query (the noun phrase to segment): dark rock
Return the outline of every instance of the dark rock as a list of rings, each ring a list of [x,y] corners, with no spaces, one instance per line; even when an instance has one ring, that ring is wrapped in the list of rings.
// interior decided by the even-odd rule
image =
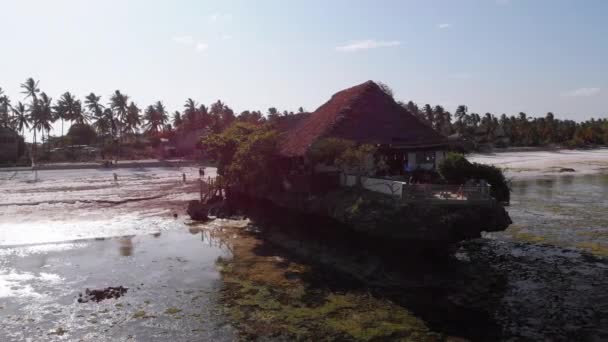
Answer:
[[[190,216],[192,220],[204,222],[209,220],[208,214],[209,210],[208,206],[200,201],[196,200],[191,200],[188,204],[187,214]]]
[[[482,204],[442,205],[420,203],[416,204],[404,204],[388,196],[358,189],[344,189],[320,196],[299,198],[293,195],[277,196],[266,199],[254,198],[245,194],[233,193],[230,206],[244,211],[248,217],[257,223],[268,221],[277,221],[284,216],[287,226],[291,226],[291,222],[317,218],[325,218],[335,221],[334,227],[340,225],[348,228],[349,231],[372,237],[397,241],[421,248],[447,251],[449,246],[464,240],[479,238],[482,232],[504,231],[512,222],[506,210],[500,203],[490,202]]]
[[[108,299],[114,298],[115,299],[119,298],[125,294],[129,289],[122,286],[116,287],[108,287],[104,289],[97,289],[91,290],[87,288],[85,290],[85,294],[79,293],[78,303],[85,303],[91,301],[99,302],[103,300]]]
[[[575,169],[571,168],[561,168],[559,171],[560,173],[565,172],[575,172]]]

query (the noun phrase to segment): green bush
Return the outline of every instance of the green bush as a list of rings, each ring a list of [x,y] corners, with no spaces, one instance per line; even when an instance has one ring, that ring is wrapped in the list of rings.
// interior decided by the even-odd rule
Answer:
[[[446,158],[439,166],[439,172],[442,178],[447,182],[451,184],[462,184],[468,180],[473,179],[482,179],[488,182],[491,186],[491,195],[500,202],[510,202],[510,189],[507,181],[501,169],[494,166],[469,162],[463,155],[455,153],[449,153]]]
[[[91,145],[95,141],[97,136],[95,131],[90,125],[86,124],[73,124],[68,131],[67,135],[71,140],[72,144],[79,145]]]

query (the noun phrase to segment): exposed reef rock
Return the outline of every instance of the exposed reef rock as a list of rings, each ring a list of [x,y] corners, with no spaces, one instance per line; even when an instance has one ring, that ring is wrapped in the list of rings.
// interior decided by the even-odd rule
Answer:
[[[191,219],[195,221],[204,222],[209,220],[208,214],[209,210],[208,206],[198,200],[191,200],[188,204],[187,213]]]
[[[386,241],[395,241],[402,246],[415,250],[419,248],[440,250],[461,241],[480,237],[482,232],[503,231],[513,222],[504,207],[494,201],[483,204],[475,203],[450,204],[432,203],[404,203],[392,197],[362,189],[350,188],[331,192],[321,196],[297,196],[285,193],[259,198],[239,192],[230,191],[227,200],[214,199],[202,204],[198,201],[191,201],[187,212],[195,220],[208,220],[208,215],[224,218],[243,214],[255,223],[269,227],[278,227],[282,230],[307,231],[311,234],[333,232],[341,235],[356,233],[362,236]]]
[[[428,246],[434,245],[440,248],[460,241],[480,237],[482,231],[504,231],[512,222],[508,214],[502,205],[491,201],[486,204],[463,204],[449,205],[422,203],[404,203],[388,196],[361,189],[348,188],[332,192],[322,196],[299,198],[288,194],[270,196],[265,199],[254,198],[241,193],[232,193],[226,206],[244,211],[246,215],[257,221],[279,220],[283,217],[287,217],[287,223],[302,222],[314,218],[317,226],[320,217],[330,221],[323,225],[330,228],[320,228],[309,225],[310,229],[333,229],[338,226],[346,227],[351,231],[372,237],[397,240],[404,242],[421,243]]]
[[[102,289],[95,289],[91,290],[87,288],[84,294],[80,293],[77,301],[80,303],[86,303],[92,301],[99,302],[108,299],[115,299],[119,298],[125,294],[129,289],[122,286],[116,287],[110,287]]]

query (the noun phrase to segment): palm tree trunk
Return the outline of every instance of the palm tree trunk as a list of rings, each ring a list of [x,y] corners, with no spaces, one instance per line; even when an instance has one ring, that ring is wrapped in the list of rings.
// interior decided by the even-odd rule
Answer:
[[[36,158],[37,147],[36,144],[36,131],[34,128],[33,145],[32,161],[33,165]]]

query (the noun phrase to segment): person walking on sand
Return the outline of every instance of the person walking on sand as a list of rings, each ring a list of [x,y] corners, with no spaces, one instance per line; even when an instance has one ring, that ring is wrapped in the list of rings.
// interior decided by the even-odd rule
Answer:
[[[199,178],[203,179],[205,175],[205,173],[204,168],[199,168]]]

